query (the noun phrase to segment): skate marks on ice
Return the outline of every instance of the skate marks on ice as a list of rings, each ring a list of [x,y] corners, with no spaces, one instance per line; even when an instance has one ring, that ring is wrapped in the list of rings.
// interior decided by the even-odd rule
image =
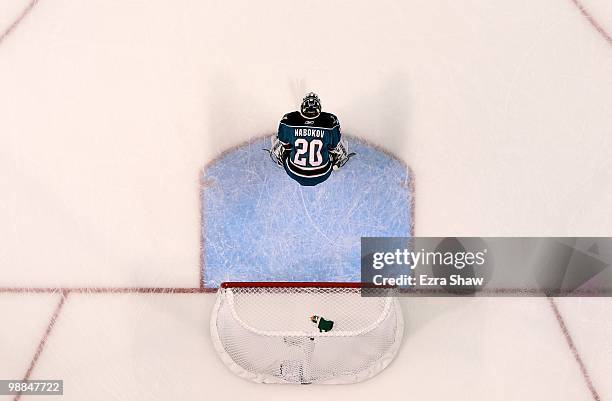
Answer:
[[[345,167],[333,173],[327,181],[315,187],[302,187],[286,175],[284,170],[274,165],[261,149],[269,146],[270,137],[261,138],[229,151],[204,168],[201,176],[202,244],[202,278],[204,287],[214,288],[224,281],[358,281],[360,277],[360,237],[365,236],[411,236],[413,232],[413,177],[407,166],[394,157],[358,139],[345,136],[349,142],[349,151],[358,153]]]

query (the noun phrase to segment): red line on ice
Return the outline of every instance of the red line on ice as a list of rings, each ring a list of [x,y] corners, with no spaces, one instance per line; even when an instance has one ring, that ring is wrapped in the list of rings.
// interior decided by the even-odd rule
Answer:
[[[216,292],[216,288],[210,288],[172,287],[71,287],[64,288],[44,287],[31,288],[27,287],[0,287],[0,293],[66,293],[96,294],[119,293],[157,294],[186,294],[203,293]]]
[[[68,291],[62,291],[60,300],[55,309],[52,315],[44,334],[39,343],[35,353],[25,374],[23,380],[27,380],[30,379],[31,374],[37,362],[45,347],[47,340],[51,333],[68,295]],[[14,401],[18,401],[21,397],[21,393],[15,396]]]
[[[603,27],[592,15],[579,0],[572,0],[573,4],[578,8],[581,13],[588,21],[595,30],[597,30],[608,43],[610,45],[612,45],[612,37]]]
[[[216,292],[218,288],[201,286],[199,287],[0,287],[0,293],[70,293],[70,292],[82,294],[110,294],[114,293],[129,294],[188,294],[211,293]],[[486,288],[477,292],[477,295],[486,296],[546,296],[589,297],[612,296],[612,290],[608,289],[583,289],[581,288],[569,290],[546,290],[535,288]],[[442,288],[436,289],[429,289],[415,288],[401,292],[403,296],[451,296],[455,295]]]
[[[559,325],[563,334],[572,353],[575,359],[578,364],[583,377],[592,396],[593,400],[600,401],[601,399],[597,391],[594,386],[587,369],[580,354],[577,349],[571,336],[568,329],[563,317],[560,312],[553,298],[549,297],[548,299],[551,307]]]
[[[0,44],[4,43],[3,42],[17,27],[30,13],[34,7],[35,7],[39,0],[32,0],[24,9],[14,22],[0,35]]]

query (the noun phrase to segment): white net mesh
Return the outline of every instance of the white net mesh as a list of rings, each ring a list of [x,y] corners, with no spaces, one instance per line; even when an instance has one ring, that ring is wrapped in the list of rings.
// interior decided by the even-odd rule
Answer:
[[[212,336],[216,347],[225,363],[236,373],[243,377],[259,382],[270,383],[344,383],[357,382],[373,376],[386,367],[397,351],[403,333],[403,321],[399,305],[393,297],[361,297],[359,288],[345,287],[296,287],[279,285],[275,287],[237,287],[221,288],[211,321]],[[311,320],[312,315],[319,316],[318,323]],[[334,322],[329,331],[321,331],[329,328],[330,322]]]

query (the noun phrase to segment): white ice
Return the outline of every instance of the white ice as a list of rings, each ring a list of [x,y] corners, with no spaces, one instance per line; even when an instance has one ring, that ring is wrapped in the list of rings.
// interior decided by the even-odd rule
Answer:
[[[318,91],[325,107],[339,115],[345,131],[367,139],[397,154],[413,168],[416,179],[416,235],[514,236],[525,235],[612,235],[612,40],[612,4],[606,0],[465,1],[421,0],[401,1],[186,1],[38,0],[23,20],[0,41],[0,288],[0,379],[23,378],[34,361],[31,377],[65,379],[65,400],[164,400],[229,398],[234,400],[367,399],[384,396],[438,400],[579,399],[612,399],[611,372],[612,302],[607,298],[555,300],[592,384],[590,389],[547,298],[485,299],[402,299],[408,330],[398,359],[380,376],[359,386],[325,387],[256,386],[232,376],[217,358],[208,339],[207,322],[213,299],[212,294],[69,293],[47,338],[45,333],[62,295],[7,292],[6,288],[197,287],[199,278],[199,217],[198,170],[223,150],[275,129],[280,115],[295,107],[304,91]],[[30,3],[25,0],[3,0],[0,5],[0,36]]]

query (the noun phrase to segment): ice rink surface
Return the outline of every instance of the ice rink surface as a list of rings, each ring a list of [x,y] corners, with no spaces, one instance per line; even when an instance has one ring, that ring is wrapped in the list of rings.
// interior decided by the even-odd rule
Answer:
[[[321,96],[324,108],[338,115],[344,131],[394,154],[411,167],[415,177],[415,236],[612,235],[612,74],[612,4],[606,0],[468,1],[292,2],[132,1],[3,0],[0,4],[0,366],[0,379],[53,378],[65,380],[65,400],[204,400],[223,397],[238,400],[415,398],[431,400],[612,400],[612,301],[608,298],[410,298],[401,300],[407,326],[400,354],[387,370],[372,380],[353,386],[262,386],[233,377],[216,356],[209,340],[208,319],[215,297],[200,288],[200,170],[226,150],[275,130],[281,115],[296,107],[302,93],[313,89]],[[25,400],[61,398],[23,396]]]
[[[217,288],[223,281],[278,281],[311,282],[316,281],[359,282],[361,278],[361,237],[412,237],[414,208],[413,177],[405,164],[365,142],[346,135],[342,137],[354,155],[345,167],[334,172],[327,181],[313,187],[303,187],[289,177],[283,168],[276,166],[262,149],[270,147],[270,137],[261,138],[229,150],[204,168],[201,181],[202,223],[202,282],[208,288]]]

